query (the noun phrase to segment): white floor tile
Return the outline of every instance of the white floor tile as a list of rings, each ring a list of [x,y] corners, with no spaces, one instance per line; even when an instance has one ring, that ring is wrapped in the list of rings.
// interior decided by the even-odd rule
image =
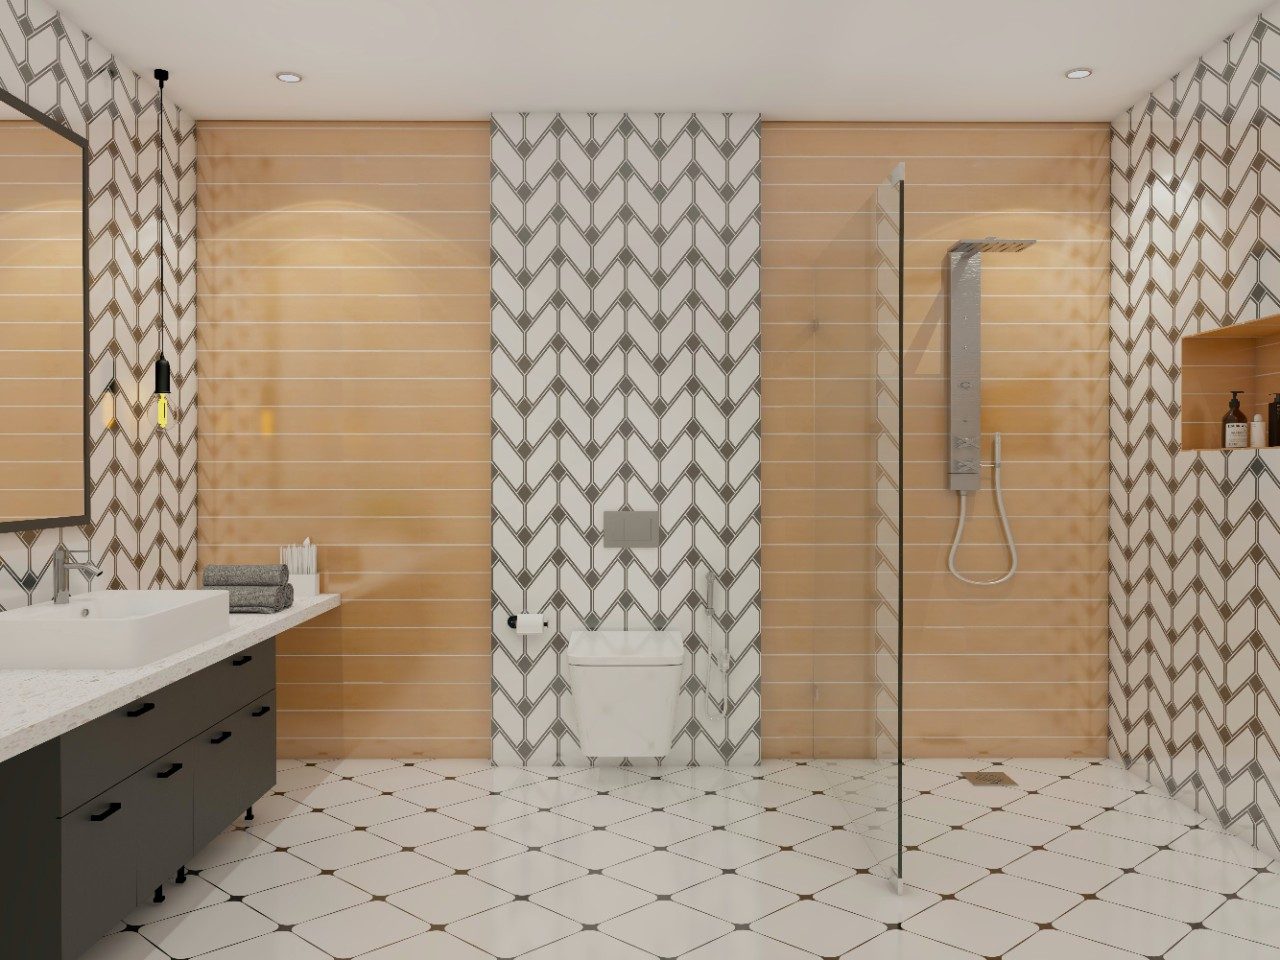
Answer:
[[[988,874],[983,868],[919,851],[907,851],[903,856],[903,877],[917,887],[943,895],[953,894]]]
[[[484,791],[455,780],[442,780],[395,791],[394,795],[429,810],[434,810],[452,804],[459,803],[489,795]]]
[[[587,871],[580,866],[539,851],[527,851],[517,855],[490,863],[472,870],[471,874],[476,878],[518,896],[526,896],[584,875]]]
[[[1167,960],[1263,960],[1280,960],[1280,949],[1249,941],[1242,940],[1216,931],[1205,929],[1195,929],[1167,952]]]
[[[812,795],[810,791],[765,779],[752,779],[718,790],[719,795],[768,808],[776,808],[804,797]]]
[[[915,791],[933,791],[957,782],[959,777],[954,773],[937,771],[913,765],[905,765],[902,769],[902,784],[905,788]],[[984,764],[971,762],[969,769],[981,768]],[[888,782],[897,783],[897,778],[890,773],[888,777]]]
[[[1195,826],[1209,821],[1204,816],[1185,804],[1172,798],[1150,793],[1142,793],[1133,795],[1116,806],[1122,812],[1180,823],[1189,826]]]
[[[1132,792],[1138,792],[1148,789],[1151,785],[1149,781],[1135,773],[1126,770],[1122,765],[1109,761],[1098,764],[1092,764],[1071,776],[1075,779],[1127,789]]]
[[[1102,813],[1102,808],[1039,794],[1034,794],[1016,800],[1004,808],[1006,811],[1056,823],[1066,826],[1078,826]]]
[[[1201,922],[1226,901],[1222,895],[1180,883],[1134,873],[1124,875],[1098,892],[1097,896],[1101,900],[1130,907],[1171,919],[1192,923]],[[1280,911],[1276,919],[1280,923]]]
[[[1004,868],[1004,873],[1042,883],[1080,894],[1093,894],[1119,877],[1123,871],[1110,866],[1046,851],[1034,851]]]
[[[168,957],[138,933],[129,931],[112,934],[103,938],[81,956],[78,960],[168,960]]]
[[[133,926],[142,926],[225,901],[230,898],[226,892],[200,876],[189,876],[183,884],[170,883],[163,886],[165,901],[161,903],[147,903],[137,908],[124,918],[124,922]]]
[[[545,810],[567,803],[595,795],[592,790],[556,779],[549,779],[506,790],[503,795]]]
[[[523,846],[498,835],[484,831],[472,831],[427,844],[416,849],[419,853],[456,869],[470,870],[483,864],[514,855],[523,851]]]
[[[513,767],[490,767],[483,770],[461,776],[457,779],[461,782],[477,788],[492,792],[502,792],[518,787],[540,782],[546,778],[541,775],[525,769]]]
[[[762,841],[732,833],[726,830],[718,830],[699,835],[672,845],[668,849],[673,852],[722,869],[733,870],[778,851],[779,847]]]
[[[244,831],[235,831],[222,834],[209,843],[188,862],[188,868],[194,870],[202,870],[268,853],[274,851],[274,846]]]
[[[320,869],[287,853],[273,852],[201,871],[200,877],[224,890],[230,895],[242,897],[318,874]]]
[[[919,846],[956,828],[942,823],[923,819],[915,816],[903,816],[900,822],[896,809],[888,809],[852,822],[847,828],[865,836],[874,838],[897,845],[899,838],[907,846]]]
[[[1002,786],[977,786],[964,779],[958,779],[933,791],[934,796],[976,804],[987,809],[998,809],[1026,795],[1026,791],[1018,787]]]
[[[707,824],[676,815],[672,812],[654,811],[618,822],[609,827],[609,831],[656,847],[665,847],[712,830]]]
[[[892,880],[870,875],[858,875],[844,880],[815,894],[815,900],[888,924],[899,924],[941,900],[937,894],[905,884],[901,895]]]
[[[359,960],[492,960],[491,956],[443,931],[430,931],[360,956]]]
[[[603,869],[652,851],[652,846],[606,831],[595,830],[547,845],[544,851],[589,869]]]
[[[597,931],[583,931],[521,956],[521,960],[652,960],[652,955]]]
[[[451,875],[451,869],[414,852],[398,852],[336,870],[337,877],[375,896],[386,896]]]
[[[1087,830],[1073,830],[1045,845],[1048,850],[1062,854],[1126,869],[1133,868],[1158,852],[1155,846],[1126,838],[1097,833]]]
[[[418,847],[435,841],[470,832],[472,828],[468,825],[436,812],[422,812],[405,818],[401,818],[371,827],[368,832],[403,847]]]
[[[990,812],[990,808],[966,801],[957,800],[931,795],[922,795],[903,802],[902,811],[904,815],[918,818],[953,827],[962,825]]]
[[[1270,865],[1272,859],[1234,836],[1202,830],[1190,830],[1182,834],[1171,845],[1175,850],[1210,859],[1252,868],[1264,868]]]
[[[603,875],[593,873],[543,890],[530,897],[531,901],[579,923],[595,925],[654,901],[657,895]]]
[[[786,804],[778,808],[780,812],[832,826],[844,826],[856,820],[876,812],[875,808],[841,797],[829,796],[824,794],[809,796]]]
[[[274,790],[279,793],[287,793],[291,791],[315,786],[325,782],[332,782],[341,779],[328,771],[314,766],[297,766],[278,772]]]
[[[337,780],[292,791],[285,794],[286,798],[313,808],[321,809],[378,795],[378,791],[363,784],[350,780]]]
[[[324,870],[335,870],[365,861],[390,855],[398,850],[398,845],[364,831],[353,831],[290,847],[289,853]]]
[[[329,956],[291,932],[274,932],[261,937],[201,955],[197,960],[332,960]]]
[[[788,768],[768,775],[764,778],[775,783],[798,788],[808,791],[823,791],[854,779],[853,775],[846,771],[842,771],[837,768],[812,766],[805,765]]]
[[[643,781],[645,777],[622,768],[604,766],[579,770],[561,777],[561,781],[600,792],[605,792]]]
[[[738,874],[759,880],[799,895],[812,895],[848,877],[848,870],[837,864],[794,851],[782,851],[738,869]]]
[[[958,777],[962,772],[986,769],[994,765],[994,761],[988,758],[983,759],[965,758],[911,758],[905,761],[905,766],[947,774],[953,778]]]
[[[1235,893],[1257,875],[1254,869],[1243,865],[1221,861],[1172,850],[1162,850],[1136,866],[1140,874],[1159,877],[1224,894]]]
[[[1239,890],[1238,894],[1242,899],[1280,909],[1280,875],[1267,873],[1258,875]]]
[[[1062,777],[1069,776],[1088,769],[1091,765],[1090,761],[1071,758],[1014,758],[1003,762],[1003,766],[1020,768]]]
[[[1119,812],[1112,810],[1105,812],[1083,824],[1085,830],[1138,841],[1156,846],[1167,846],[1189,829],[1183,825]]]
[[[716,794],[706,794],[668,807],[666,813],[713,826],[721,826],[764,812],[762,807]],[[813,798],[821,800],[827,798]]]
[[[513,900],[512,895],[482,882],[470,876],[458,874],[445,877],[389,896],[387,902],[433,925],[443,925],[486,911]]]
[[[991,869],[1000,868],[1029,852],[1031,848],[1027,845],[964,830],[953,830],[920,846],[923,851]]]
[[[903,926],[909,931],[985,957],[998,957],[1037,931],[1037,924],[959,901],[944,901],[906,921]]]
[[[304,760],[296,758],[278,758],[276,764],[276,769],[278,772],[302,766],[306,763]]]
[[[327,814],[354,826],[367,827],[416,814],[421,812],[421,808],[400,798],[384,795],[377,795],[326,809]]]
[[[631,784],[611,791],[611,795],[655,809],[663,809],[678,803],[705,796],[704,792],[687,787],[683,785],[665,780],[647,780]]]
[[[270,823],[260,824],[255,823],[248,828],[247,832],[277,847],[289,847],[351,831],[352,826],[326,814],[314,812]]]
[[[485,827],[536,812],[537,808],[513,799],[499,795],[488,795],[444,807],[439,812],[458,820],[476,826]]]
[[[885,931],[885,925],[867,918],[857,916],[813,900],[803,900],[769,915],[751,925],[753,930],[822,957],[840,956]]]
[[[551,812],[539,811],[539,812],[500,822],[489,828],[489,831],[530,847],[540,848],[556,841],[591,831],[590,825]]]
[[[734,924],[749,924],[796,901],[796,895],[737,874],[722,874],[673,895],[675,901]]]
[[[872,841],[858,833],[845,830],[834,830],[793,846],[796,851],[841,865],[849,869],[869,869],[884,857],[884,849],[880,843]]]
[[[959,900],[1038,924],[1050,923],[1082,902],[1082,897],[1074,893],[1006,874],[993,874],[960,891],[956,896]]]
[[[1273,947],[1280,947],[1280,911],[1272,907],[1244,900],[1229,900],[1203,922],[1208,929]]]
[[[598,795],[555,807],[556,813],[593,826],[608,826],[650,812],[649,808],[609,795]]]
[[[355,778],[357,782],[383,792],[397,792],[439,781],[441,777],[415,766],[400,765],[395,767]]]
[[[1056,930],[1041,930],[1008,953],[1005,960],[1142,960],[1139,955]],[[1198,956],[1196,960],[1207,960],[1208,955]]]
[[[414,765],[443,777],[458,777],[489,768],[493,765],[490,760],[480,759],[459,759],[446,758],[418,761]]]
[[[708,766],[689,767],[676,773],[667,774],[664,779],[668,781],[701,791],[717,791],[740,784],[750,779],[751,777],[728,768]]]
[[[345,759],[321,760],[317,762],[317,766],[341,777],[355,778],[402,766],[401,761],[385,759],[343,758]]]
[[[1160,957],[1191,929],[1187,924],[1098,900],[1087,900],[1054,922],[1055,928],[1088,939],[1147,957]]]
[[[291,926],[368,901],[370,894],[331,875],[321,875],[274,888],[245,898],[245,904],[279,924]]]
[[[516,901],[450,924],[446,929],[450,933],[497,957],[513,957],[536,949],[580,931],[580,925],[533,903],[526,901]]]
[[[750,930],[735,930],[685,955],[685,960],[814,960],[813,955]]]
[[[382,901],[372,901],[298,925],[293,929],[296,934],[337,958],[350,958],[406,939],[426,931],[428,927],[422,921]]]
[[[602,932],[660,957],[680,957],[734,929],[733,925],[671,901],[657,901],[599,925]]]
[[[142,927],[140,933],[169,956],[178,960],[183,960],[275,931],[276,924],[240,902],[227,902]]]
[[[983,960],[976,955],[903,930],[889,930],[843,956],[842,960]]]
[[[1130,790],[1074,779],[1065,779],[1045,788],[1040,794],[1100,807],[1115,807],[1135,795]]]
[[[658,895],[669,895],[717,875],[721,872],[707,865],[667,851],[655,851],[608,868],[603,872],[608,876]]]
[[[1052,840],[1069,832],[1069,827],[1049,821],[1001,810],[987,814],[965,825],[966,830],[1034,846],[1044,846]]]
[[[779,812],[766,812],[731,824],[726,829],[734,833],[750,837],[780,846],[793,846],[824,833],[829,832],[830,828],[825,825]]]

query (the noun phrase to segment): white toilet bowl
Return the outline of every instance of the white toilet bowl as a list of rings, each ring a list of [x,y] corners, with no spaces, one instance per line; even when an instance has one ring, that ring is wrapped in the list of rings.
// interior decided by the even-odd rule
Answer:
[[[567,649],[568,677],[575,707],[577,735],[583,752],[587,757],[661,757],[668,754],[677,729],[676,707],[681,681],[684,650],[679,631],[623,631],[582,631],[571,633]]]

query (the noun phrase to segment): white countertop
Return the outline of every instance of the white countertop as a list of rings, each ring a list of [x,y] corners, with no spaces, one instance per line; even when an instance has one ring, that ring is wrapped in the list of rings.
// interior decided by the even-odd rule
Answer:
[[[8,759],[165,686],[339,606],[340,594],[324,594],[296,600],[290,608],[277,614],[231,614],[229,631],[162,659],[135,668],[78,670],[64,669],[0,669],[0,761]]]

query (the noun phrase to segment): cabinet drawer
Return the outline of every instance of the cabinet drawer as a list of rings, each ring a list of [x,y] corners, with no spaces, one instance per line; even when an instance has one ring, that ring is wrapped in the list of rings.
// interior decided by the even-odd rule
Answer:
[[[188,743],[159,760],[146,766],[134,776],[140,831],[137,858],[137,898],[140,903],[148,902],[156,887],[172,879],[178,868],[184,865],[194,854],[194,814],[195,744]]]
[[[196,738],[195,848],[199,849],[215,837],[272,787],[275,779],[275,706],[273,692],[243,707]]]
[[[198,722],[194,729],[202,729],[218,722],[275,688],[275,642],[273,637],[207,668],[194,676],[200,681],[197,689],[191,691],[192,701],[198,712]]]
[[[136,855],[140,818],[135,779],[130,779],[108,790],[67,814],[61,821],[61,900],[63,957],[78,957],[136,906]]]

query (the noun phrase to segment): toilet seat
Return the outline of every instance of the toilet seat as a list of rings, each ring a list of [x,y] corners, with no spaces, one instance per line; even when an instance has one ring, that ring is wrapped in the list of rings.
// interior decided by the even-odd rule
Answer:
[[[566,652],[567,662],[572,665],[589,666],[640,666],[677,665],[683,662],[684,650],[679,631],[619,631],[579,631],[571,634]]]

